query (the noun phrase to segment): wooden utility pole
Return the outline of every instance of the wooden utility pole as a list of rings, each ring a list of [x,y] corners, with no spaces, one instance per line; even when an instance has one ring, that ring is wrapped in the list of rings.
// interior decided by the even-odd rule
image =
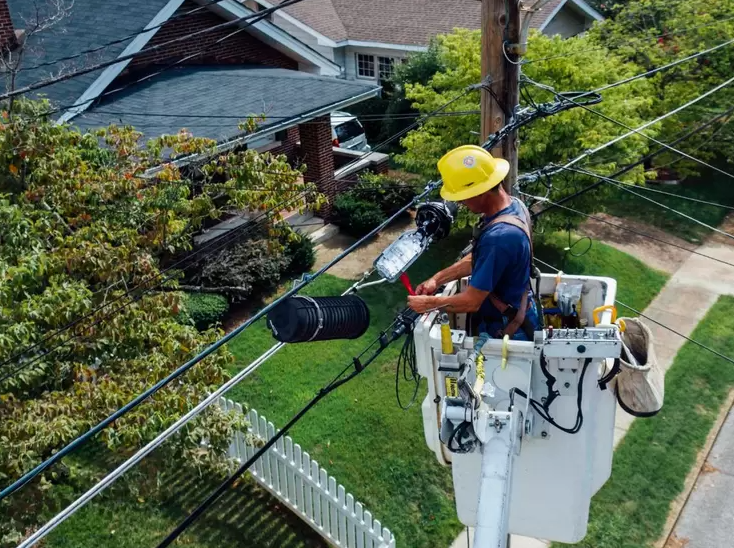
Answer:
[[[519,100],[519,70],[518,59],[525,46],[520,43],[521,28],[519,0],[482,0],[482,34],[481,57],[483,82],[490,83],[491,92],[483,88],[481,99],[481,136],[482,142],[509,122]],[[490,152],[495,156],[504,158],[510,162],[510,173],[503,183],[505,190],[511,194],[517,179],[518,165],[517,135],[515,131],[499,146]]]

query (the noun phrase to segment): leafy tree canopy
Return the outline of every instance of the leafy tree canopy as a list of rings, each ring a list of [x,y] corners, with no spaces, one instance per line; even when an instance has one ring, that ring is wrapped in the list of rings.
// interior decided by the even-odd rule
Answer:
[[[49,105],[40,102],[16,101],[13,114],[0,112],[0,363],[0,413],[0,483],[3,487],[174,370],[220,336],[214,329],[203,334],[177,320],[182,303],[173,278],[164,282],[168,291],[157,291],[157,285],[172,273],[162,273],[161,258],[192,248],[192,235],[206,220],[220,216],[224,209],[272,210],[277,222],[278,211],[296,208],[313,189],[300,183],[300,172],[290,167],[285,157],[251,151],[214,152],[214,143],[183,132],[141,143],[141,134],[129,127],[112,127],[84,134],[66,125],[56,125],[43,115]],[[230,354],[225,349],[214,354],[103,432],[98,438],[112,449],[128,452],[153,437],[225,380]],[[181,461],[195,466],[216,465],[235,425],[219,411],[212,411],[164,451],[186,455]],[[1,503],[0,513],[10,518],[0,522],[0,538],[33,525],[35,508],[18,502],[35,500],[27,492],[48,487],[49,475]],[[200,160],[184,169],[171,164],[164,152],[179,155],[199,154]],[[199,444],[205,436],[216,450],[202,453]]]
[[[529,63],[523,66],[523,73],[533,80],[553,87],[558,91],[591,90],[636,74],[640,69],[634,64],[625,62],[604,48],[593,47],[589,37],[578,37],[566,40],[534,33],[530,35],[527,59]],[[623,128],[579,108],[534,122],[520,131],[520,171],[527,171],[552,163],[562,163],[625,132]],[[458,30],[451,34],[439,36],[436,43],[442,68],[425,84],[418,83],[406,84],[406,95],[420,112],[428,113],[461,94],[465,88],[480,81],[480,31]],[[464,144],[478,142],[479,115],[433,118],[404,138],[402,143],[407,151],[398,158],[407,168],[429,176],[436,176],[436,162],[448,150]],[[592,108],[633,127],[649,119],[654,101],[652,84],[645,80],[639,80],[622,87],[611,89],[603,93],[604,101]],[[604,153],[592,157],[595,171],[606,173],[637,159],[649,150],[649,142],[641,136],[634,136],[622,141]],[[451,105],[449,111],[475,110],[479,103],[479,92],[473,92]],[[553,94],[528,85],[524,106],[531,97],[534,102],[553,101]],[[575,184],[559,184],[554,187],[554,199],[569,194],[579,187]],[[642,167],[628,174],[629,180],[643,181]],[[655,137],[657,128],[651,128],[647,133]],[[600,199],[597,193],[591,200]]]

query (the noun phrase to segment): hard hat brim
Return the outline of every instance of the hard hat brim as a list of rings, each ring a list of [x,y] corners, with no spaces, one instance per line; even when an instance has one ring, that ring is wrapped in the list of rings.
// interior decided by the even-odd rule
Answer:
[[[495,160],[495,169],[487,180],[467,188],[454,192],[449,191],[444,184],[441,188],[440,194],[443,199],[454,202],[466,200],[483,194],[499,185],[509,172],[510,163],[503,159],[499,158]]]

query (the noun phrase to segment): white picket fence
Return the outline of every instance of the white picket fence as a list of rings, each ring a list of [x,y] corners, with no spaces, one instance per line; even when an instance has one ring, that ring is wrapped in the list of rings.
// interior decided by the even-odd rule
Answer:
[[[331,476],[297,444],[288,436],[284,436],[262,457],[250,468],[250,472],[256,481],[320,534],[331,545],[343,548],[396,548],[395,538],[387,528],[383,528],[379,520],[375,520],[369,512]],[[250,425],[250,433],[263,442],[270,440],[276,433],[276,427],[253,409],[247,415]],[[250,458],[257,450],[242,432],[238,432],[229,449],[230,456],[241,463]],[[221,397],[220,404],[223,409],[243,413],[243,406]]]

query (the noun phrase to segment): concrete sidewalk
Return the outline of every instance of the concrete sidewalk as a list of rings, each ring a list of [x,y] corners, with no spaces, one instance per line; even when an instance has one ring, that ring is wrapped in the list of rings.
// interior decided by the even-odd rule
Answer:
[[[729,546],[734,535],[734,415],[730,412],[720,431],[709,455],[703,465],[693,488],[666,543],[664,548],[704,548]]]
[[[643,312],[646,316],[671,328],[682,335],[690,336],[696,326],[721,295],[734,293],[734,268],[699,255],[689,254],[658,295]],[[643,319],[653,333],[656,353],[660,364],[667,371],[679,350],[686,341],[680,336],[651,321]],[[699,253],[734,264],[734,247],[731,241],[712,240],[696,249]],[[734,424],[730,428],[730,474],[721,483],[720,491],[711,496],[715,499],[726,494],[734,501]],[[624,436],[635,419],[618,408],[616,417],[614,442],[616,446]],[[511,538],[511,548],[544,548],[550,544],[544,541],[516,536]],[[465,531],[452,543],[451,548],[472,548]],[[728,534],[722,538],[730,539],[734,537],[734,514],[727,516],[729,520]],[[719,543],[696,544],[701,547],[724,546],[729,542]],[[619,316],[630,315],[629,311],[618,305]],[[686,548],[695,548],[693,543]],[[717,516],[723,521],[725,516]],[[471,529],[468,536],[473,537]]]

